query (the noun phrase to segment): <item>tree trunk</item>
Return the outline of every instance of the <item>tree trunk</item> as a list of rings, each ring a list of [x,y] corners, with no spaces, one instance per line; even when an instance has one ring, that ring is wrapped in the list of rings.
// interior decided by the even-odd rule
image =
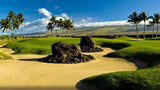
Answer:
[[[138,28],[137,24],[135,24],[136,28],[137,36],[138,39],[139,37]]]
[[[156,38],[158,37],[158,31],[159,27],[158,29],[158,23],[157,26]]]
[[[144,23],[144,28],[143,37],[145,40],[145,20]]]
[[[56,38],[57,36],[57,29],[56,31]]]
[[[72,38],[73,36],[73,29],[72,31]]]
[[[15,28],[15,39],[17,39],[17,33]]]
[[[153,39],[154,36],[154,26],[153,24],[152,36]]]
[[[8,41],[10,41],[10,31],[8,31]]]
[[[68,30],[66,30],[67,32],[67,36],[70,36],[68,34]]]
[[[23,23],[22,26],[21,36],[23,39]]]
[[[52,29],[51,31],[51,37],[52,35]]]

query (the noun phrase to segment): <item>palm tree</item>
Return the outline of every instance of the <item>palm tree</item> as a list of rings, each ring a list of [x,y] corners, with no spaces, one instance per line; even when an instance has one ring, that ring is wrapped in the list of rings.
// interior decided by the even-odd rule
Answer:
[[[15,33],[17,36],[16,31],[17,29],[18,31],[19,27],[20,24],[17,16],[15,16],[12,22],[12,26],[14,31],[15,29]]]
[[[154,36],[154,29],[156,22],[155,21],[155,17],[151,16],[149,18],[153,20],[151,21],[149,21],[149,25],[147,26],[153,26],[152,35],[152,39]]]
[[[51,16],[53,17],[51,18],[49,23],[47,24],[52,24],[52,25],[51,34],[52,32],[52,31],[55,27],[57,25],[57,21],[55,16]],[[57,34],[57,29],[56,31],[56,36]]]
[[[4,33],[4,31],[7,31],[7,30],[12,30],[12,28],[11,28],[10,20],[7,17],[6,19],[3,19],[0,21],[0,27]],[[10,33],[8,35],[10,41]],[[9,31],[10,32],[10,31]]]
[[[65,19],[64,21],[64,25],[63,28],[67,30],[68,33],[68,30],[73,30],[73,21],[69,19]]]
[[[60,19],[56,21],[57,23],[57,27],[59,27],[61,29],[65,29],[63,28],[64,26],[64,20],[60,18]],[[57,34],[57,31],[56,32]]]
[[[56,21],[58,22],[57,25],[58,27],[62,29],[63,29],[64,23],[63,19],[59,18],[61,19]]]
[[[11,21],[14,19],[15,15],[13,11],[10,11],[8,14],[7,18]]]
[[[50,21],[47,25],[47,30],[50,30],[51,32],[51,37],[52,35],[52,31],[54,27],[53,26],[51,22]]]
[[[71,30],[73,29],[73,21],[69,19],[65,20],[64,21],[64,29]]]
[[[160,22],[160,14],[158,13],[156,14],[154,14],[155,20],[155,22],[157,25],[156,38],[158,35],[159,26],[158,26]]]
[[[131,24],[135,24],[136,29],[137,33],[137,38],[139,38],[138,27],[137,25],[140,23],[140,18],[138,14],[136,13],[138,12],[134,12],[127,18],[131,19],[127,21],[131,23]]]
[[[140,16],[139,14],[141,20],[144,21],[144,29],[143,36],[145,40],[145,25],[146,21],[150,18],[145,14],[147,13],[143,12],[141,14],[140,12]]]
[[[72,30],[73,28],[73,21],[69,19],[67,20],[65,20],[64,24],[64,28],[68,30]]]
[[[7,18],[8,18],[10,22],[10,26],[11,25],[15,16],[15,13],[11,10],[8,14]],[[10,27],[12,28],[12,26]],[[12,29],[12,30],[13,30],[14,29]]]
[[[20,12],[17,16],[19,24],[20,24],[22,29],[21,35],[22,37],[23,31],[23,24],[24,20],[25,20],[23,16],[25,15],[21,13]]]

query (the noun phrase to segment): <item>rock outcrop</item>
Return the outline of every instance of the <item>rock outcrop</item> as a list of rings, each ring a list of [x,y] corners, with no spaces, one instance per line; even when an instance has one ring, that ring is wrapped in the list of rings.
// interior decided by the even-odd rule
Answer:
[[[93,56],[89,55],[85,55],[81,53],[80,47],[73,44],[69,44],[71,45],[61,42],[60,42],[53,44],[51,47],[52,51],[52,55],[49,55],[46,57],[39,60],[43,62],[54,63],[76,63],[85,62],[91,60],[95,59],[94,58]]]
[[[81,42],[79,44],[82,52],[100,52],[104,50],[95,46],[95,41],[93,40],[92,39],[90,36],[84,36],[81,38]]]

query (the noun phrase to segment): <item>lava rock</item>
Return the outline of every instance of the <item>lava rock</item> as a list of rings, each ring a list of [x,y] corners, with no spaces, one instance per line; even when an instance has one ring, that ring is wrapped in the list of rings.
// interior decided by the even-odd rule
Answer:
[[[94,60],[94,57],[90,55],[85,55],[81,53],[80,47],[75,45],[71,44],[70,45],[62,42],[57,42],[59,43],[56,43],[51,46],[52,50],[52,55],[48,55],[48,56],[41,59],[40,60],[41,62],[54,63],[64,63],[68,64],[84,62],[92,60]]]
[[[79,45],[82,46],[88,46],[94,48],[95,44],[95,40],[94,42],[90,36],[83,36],[81,39],[81,41]]]
[[[79,44],[82,52],[100,52],[104,50],[100,48],[95,46],[95,41],[93,40],[92,39],[90,36],[84,36],[81,38],[81,42]]]
[[[61,57],[67,57],[78,56],[79,53],[81,53],[81,49],[77,46],[73,44],[69,44],[71,45],[62,42],[58,42],[54,44],[51,46],[52,51],[52,55],[54,56]]]

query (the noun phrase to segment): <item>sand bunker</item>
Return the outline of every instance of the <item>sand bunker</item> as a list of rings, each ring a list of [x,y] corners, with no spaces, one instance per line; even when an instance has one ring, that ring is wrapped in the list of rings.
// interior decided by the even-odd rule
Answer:
[[[134,63],[129,62],[124,59],[120,58],[110,58],[104,57],[102,56],[108,53],[113,52],[113,50],[109,48],[103,48],[104,52],[90,53],[84,53],[93,56],[97,59],[86,63],[72,64],[60,64],[48,63],[38,62],[37,59],[44,57],[46,56],[44,55],[36,55],[32,54],[22,55],[10,55],[15,59],[11,60],[1,60],[0,63],[0,88],[3,89],[12,89],[18,90],[16,89],[22,90],[26,89],[39,90],[76,90],[75,85],[76,87],[76,83],[85,78],[91,76],[99,74],[112,72],[123,71],[133,71],[137,69],[137,68]],[[0,50],[8,54],[10,54],[14,51],[10,50],[12,49],[0,48]]]

